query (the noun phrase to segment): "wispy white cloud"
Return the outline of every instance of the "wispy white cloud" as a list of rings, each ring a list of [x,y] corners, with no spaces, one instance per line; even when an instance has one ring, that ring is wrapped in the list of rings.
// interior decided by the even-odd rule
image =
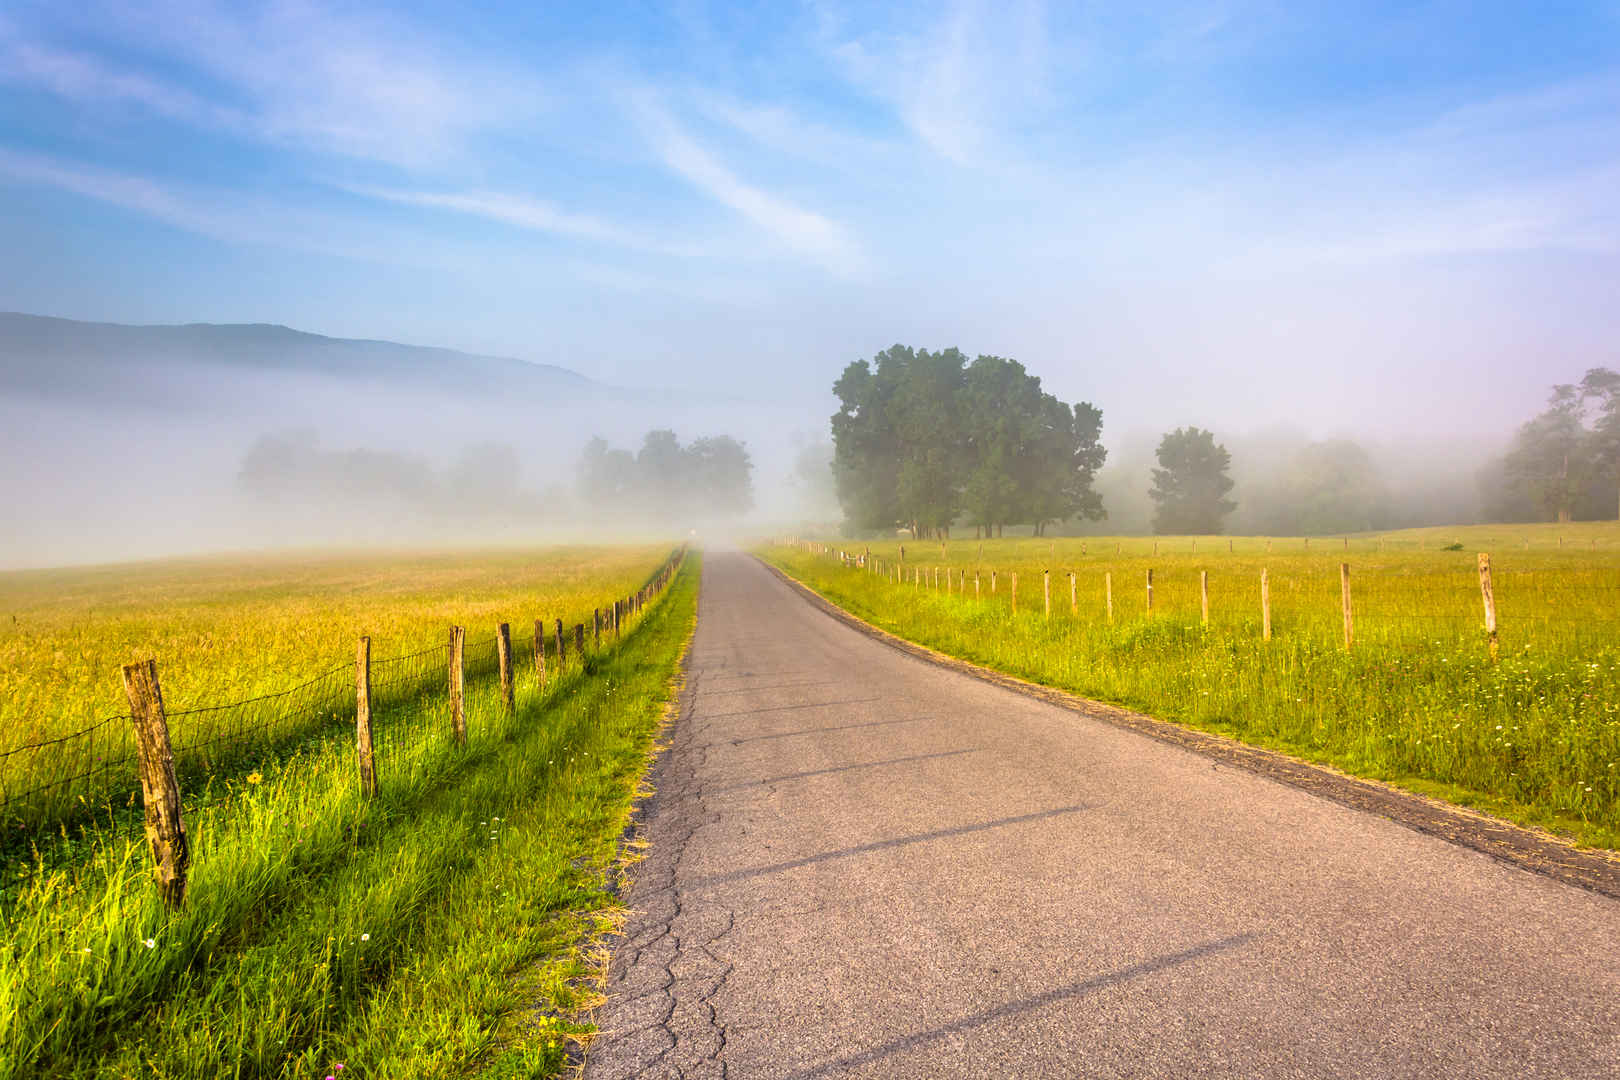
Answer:
[[[209,101],[187,91],[141,73],[113,67],[91,54],[55,48],[39,43],[0,37],[0,81],[37,87],[81,105],[103,105],[120,102],[144,108],[164,117],[192,124],[243,131],[249,126],[247,117],[236,110]]]
[[[121,69],[85,54],[26,39],[15,29],[4,46],[5,72],[14,81],[27,81],[88,106],[119,100],[141,105],[171,119],[224,128],[276,144],[415,167],[442,162],[467,152],[471,141],[487,133],[520,129],[553,101],[542,80],[530,70],[504,65],[487,56],[459,56],[443,42],[419,32],[400,19],[294,0],[251,7],[200,0],[100,3],[78,14],[183,66],[183,72],[228,91],[240,106],[229,109],[214,105],[184,88],[173,70],[164,75]]]
[[[0,180],[63,191],[141,214],[177,228],[229,243],[315,253],[370,262],[433,266],[432,259],[412,257],[409,247],[339,216],[247,198],[238,193],[176,188],[142,176],[0,147]]]
[[[890,105],[915,137],[937,154],[959,165],[988,164],[1010,148],[1002,137],[1004,129],[1023,127],[1031,110],[1044,109],[1050,101],[1045,5],[1037,0],[1019,0],[993,5],[981,0],[952,0],[935,22],[882,31],[849,31],[848,20],[824,6],[820,9],[822,44],[831,60],[854,85]]]
[[[753,223],[790,250],[840,274],[856,276],[865,272],[866,260],[851,232],[837,221],[744,181],[676,123],[671,115],[642,94],[636,101],[650,139],[662,162],[696,188]]]
[[[582,239],[639,251],[682,256],[699,256],[710,252],[700,245],[669,242],[639,230],[608,222],[592,216],[565,212],[549,202],[524,196],[488,191],[458,192],[413,191],[371,187],[346,186],[352,193],[397,204],[435,209],[470,215],[532,231]]]

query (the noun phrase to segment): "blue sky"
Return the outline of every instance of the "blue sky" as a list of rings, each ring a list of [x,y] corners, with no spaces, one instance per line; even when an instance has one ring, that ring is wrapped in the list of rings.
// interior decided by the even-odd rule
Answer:
[[[1300,425],[1314,432],[1501,431],[1535,407],[1549,385],[1620,357],[1620,4],[1037,4],[518,5],[472,15],[462,5],[158,2],[20,3],[0,7],[0,308],[123,322],[274,321],[325,333],[445,345],[563,364],[601,379],[796,401],[825,416],[827,387],[845,363],[898,341],[1017,356],[1064,397],[1098,401],[1112,427]]]

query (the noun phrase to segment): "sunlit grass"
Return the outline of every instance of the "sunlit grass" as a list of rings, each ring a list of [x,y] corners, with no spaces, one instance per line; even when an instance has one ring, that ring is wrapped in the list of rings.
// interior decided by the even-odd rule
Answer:
[[[516,713],[507,714],[489,680],[468,688],[468,746],[451,744],[435,707],[419,715],[425,736],[396,745],[376,800],[360,798],[351,738],[336,738],[217,788],[187,824],[196,854],[185,909],[166,915],[158,904],[142,839],[116,829],[72,867],[33,876],[0,910],[0,1077],[299,1077],[328,1075],[342,1061],[345,1076],[464,1076],[485,1066],[547,1076],[561,1069],[585,957],[579,950],[617,906],[602,881],[695,615],[696,559],[621,642],[541,689],[525,684]],[[534,1008],[563,1017],[541,1024],[512,1023],[512,1016]]]
[[[5,755],[12,748],[76,732],[128,710],[118,671],[123,664],[152,657],[159,661],[165,703],[171,713],[277,693],[327,674],[307,695],[318,706],[329,691],[350,699],[355,639],[370,634],[378,661],[443,645],[450,624],[468,627],[469,663],[493,658],[487,645],[474,658],[472,644],[492,639],[497,623],[511,622],[516,650],[530,662],[533,619],[586,621],[593,609],[633,593],[668,552],[667,546],[644,546],[562,547],[516,551],[293,555],[175,560],[120,566],[0,573],[0,815],[15,829],[58,820],[62,799],[128,798],[134,791],[133,765],[121,764],[107,774],[20,804],[15,797],[57,778],[128,758],[133,749],[129,724],[117,721],[59,745]],[[171,727],[181,763],[212,772],[217,762],[195,762],[190,752],[245,721],[240,712],[177,716]],[[316,714],[302,729],[318,730],[324,717]],[[267,734],[296,737],[307,730],[287,730]]]
[[[766,549],[769,558],[837,603],[901,636],[1009,673],[1425,791],[1567,833],[1586,845],[1620,846],[1620,528],[1611,523],[1569,526],[1490,526],[1328,539],[1211,537],[906,542],[907,579],[904,584],[782,546]],[[1499,623],[1500,660],[1489,659],[1477,563],[1480,551],[1490,552]],[[900,544],[829,540],[830,547],[898,563]],[[1344,646],[1340,563],[1350,565],[1354,643]],[[1269,574],[1273,639],[1261,640],[1261,569]],[[1210,622],[1202,623],[1199,573],[1209,573]],[[1044,614],[1043,571],[1051,570],[1051,617]],[[1115,618],[1108,622],[1106,590],[1111,575]],[[1153,570],[1153,612],[1148,614],[1146,574]],[[1018,613],[1011,612],[1013,574],[1018,576]],[[910,575],[913,567],[926,573],[921,589]]]

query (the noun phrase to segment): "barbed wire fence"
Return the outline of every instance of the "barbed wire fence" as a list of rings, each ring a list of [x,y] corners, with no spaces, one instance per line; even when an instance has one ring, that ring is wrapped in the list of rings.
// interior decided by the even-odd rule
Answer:
[[[525,686],[527,693],[545,692],[569,672],[588,670],[595,658],[615,645],[634,617],[665,590],[684,562],[688,545],[681,544],[651,573],[639,590],[581,617],[536,620],[533,633],[517,633],[503,663],[498,634],[465,642],[452,630],[450,642],[391,657],[371,658],[368,638],[360,660],[337,664],[284,690],[237,701],[171,710],[164,709],[154,661],[124,669],[132,711],[103,717],[76,730],[0,749],[0,864],[9,868],[0,879],[0,895],[55,867],[41,849],[84,830],[145,820],[157,863],[185,848],[182,815],[204,807],[214,779],[260,769],[299,750],[354,736],[363,712],[373,776],[377,760],[407,769],[426,739],[454,737],[450,714],[465,685],[482,686],[500,679],[503,688]],[[167,898],[178,904],[184,895],[184,875],[178,885]],[[66,844],[57,860],[72,859],[74,845]],[[364,710],[358,687],[366,685]]]

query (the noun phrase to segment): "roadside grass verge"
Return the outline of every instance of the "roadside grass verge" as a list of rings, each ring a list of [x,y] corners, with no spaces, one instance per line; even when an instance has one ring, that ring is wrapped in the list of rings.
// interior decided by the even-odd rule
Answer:
[[[507,716],[492,685],[468,689],[468,746],[431,738],[400,752],[386,771],[378,799],[362,801],[347,740],[293,756],[252,783],[228,784],[227,799],[189,825],[196,850],[191,890],[184,910],[166,917],[153,894],[143,842],[123,837],[75,868],[38,877],[0,912],[0,1077],[325,1077],[343,1063],[342,1077],[548,1076],[561,1070],[572,1022],[512,1023],[523,1012],[566,1017],[574,1005],[589,942],[611,919],[616,904],[603,881],[693,625],[700,562],[696,554],[615,650],[599,655]]]
[[[761,550],[764,557],[838,606],[891,633],[953,656],[1036,682],[1227,736],[1562,834],[1585,847],[1620,849],[1620,640],[1604,630],[1620,593],[1614,555],[1535,553],[1512,586],[1522,596],[1532,583],[1558,599],[1556,615],[1504,627],[1501,659],[1491,663],[1478,622],[1478,585],[1471,552],[1362,553],[1352,576],[1362,617],[1353,649],[1343,647],[1338,600],[1338,552],[1284,556],[1228,555],[1223,539],[1218,553],[1148,555],[1140,538],[1132,555],[1115,554],[1113,540],[987,541],[976,601],[971,580],[981,548],[962,541],[944,558],[936,545],[908,544],[908,566],[954,565],[958,589],[902,584],[827,557],[777,545]],[[1207,566],[1228,590],[1209,626],[1200,624],[1198,568]],[[1277,634],[1261,640],[1255,586],[1262,563],[1269,568]],[[1158,568],[1153,615],[1143,611],[1143,570]],[[1103,571],[1114,574],[1115,621],[1104,618]],[[1053,566],[1053,615],[1043,615],[1042,569]],[[1069,613],[1068,569],[1076,570],[1079,616]],[[1020,574],[1018,613],[1010,611],[1010,574]],[[898,545],[886,542],[870,551],[893,563]],[[989,594],[990,566],[998,568],[999,592]],[[1081,555],[1082,542],[1105,555]]]

